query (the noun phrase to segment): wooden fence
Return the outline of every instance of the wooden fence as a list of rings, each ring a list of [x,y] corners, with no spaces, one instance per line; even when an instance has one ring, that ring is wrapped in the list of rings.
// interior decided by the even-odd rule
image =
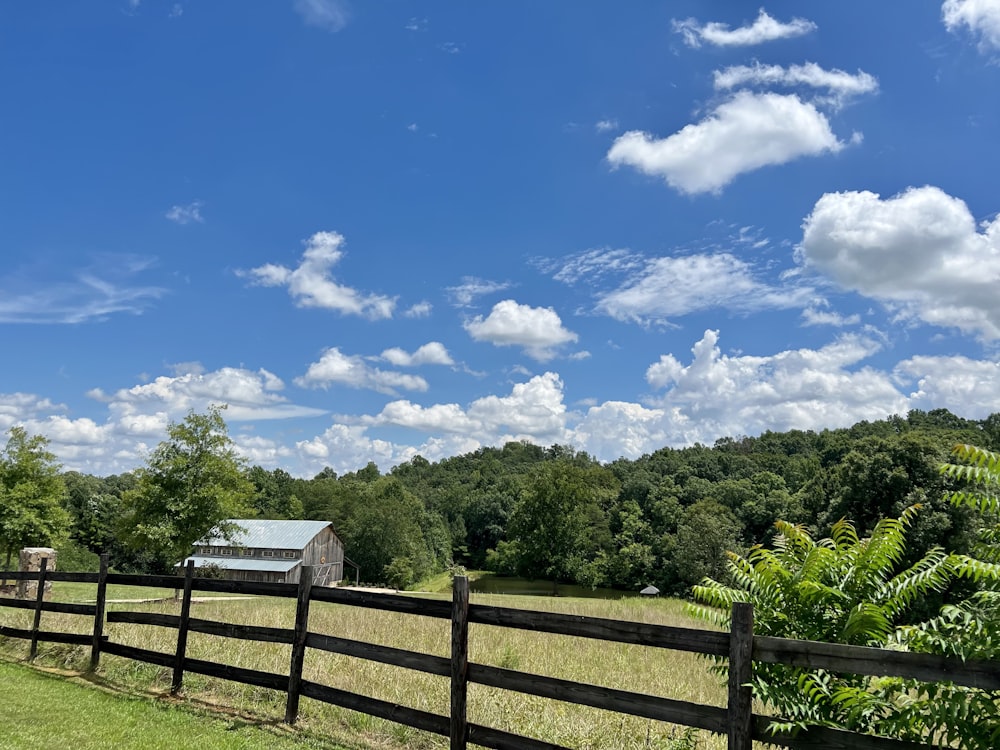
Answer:
[[[452,750],[464,749],[468,743],[501,750],[561,750],[555,745],[466,721],[466,693],[469,682],[701,729],[728,736],[729,750],[750,750],[752,740],[795,749],[866,750],[915,750],[932,746],[817,727],[794,734],[771,734],[767,729],[769,718],[752,714],[750,687],[755,661],[860,674],[943,681],[995,691],[1000,690],[1000,662],[976,662],[947,657],[753,635],[753,612],[749,604],[735,604],[729,633],[470,604],[467,577],[455,577],[452,602],[311,586],[311,569],[305,567],[300,583],[252,583],[195,577],[190,563],[183,577],[109,574],[105,555],[99,573],[48,572],[43,558],[41,572],[7,574],[10,579],[39,581],[35,601],[0,598],[0,606],[33,609],[34,617],[30,631],[0,626],[0,636],[28,639],[33,660],[40,640],[91,646],[90,668],[97,668],[102,652],[173,669],[172,692],[182,690],[184,673],[191,672],[286,692],[285,722],[295,723],[302,695],[450,738]],[[529,630],[698,653],[729,659],[728,706],[718,707],[629,692],[468,662],[468,630],[471,623]],[[450,678],[450,716],[443,716],[356,694],[302,679],[307,649],[329,651]],[[308,631],[309,610],[312,600],[451,620],[451,657],[445,658]],[[193,590],[289,598],[295,600],[295,623],[292,629],[233,624],[189,617]],[[190,658],[185,653],[189,632],[292,645],[288,674],[275,674]],[[174,588],[183,591],[180,615],[105,610],[107,584]],[[162,626],[178,630],[175,653],[163,653],[112,642],[103,633],[104,622]],[[97,584],[96,604],[74,604],[43,601],[46,581],[88,582]],[[93,617],[93,632],[87,635],[42,631],[40,625],[43,611]]]

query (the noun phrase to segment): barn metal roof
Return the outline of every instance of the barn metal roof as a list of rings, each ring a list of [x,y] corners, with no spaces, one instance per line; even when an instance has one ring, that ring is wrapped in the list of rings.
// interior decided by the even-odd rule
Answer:
[[[301,563],[301,560],[264,560],[248,558],[243,558],[192,556],[179,563],[174,567],[185,567],[189,559],[193,560],[196,568],[206,565],[215,565],[224,569],[263,572],[273,572],[286,573]]]
[[[202,540],[195,544],[202,546],[239,546],[255,548],[303,549],[314,537],[331,524],[325,521],[241,519],[227,519],[224,523],[236,524],[245,531],[236,535],[233,544],[219,537]]]

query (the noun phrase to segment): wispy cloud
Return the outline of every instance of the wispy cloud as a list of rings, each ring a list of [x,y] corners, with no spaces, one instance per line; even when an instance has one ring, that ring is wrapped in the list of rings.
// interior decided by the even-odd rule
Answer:
[[[599,133],[605,132],[617,129],[619,125],[617,119],[603,119],[595,123],[595,130]]]
[[[295,0],[294,6],[295,10],[302,18],[306,24],[333,33],[341,31],[347,24],[350,18],[349,6],[345,0]]]
[[[806,19],[794,18],[788,22],[782,22],[770,17],[762,7],[754,23],[733,29],[727,24],[719,22],[710,22],[703,24],[693,18],[673,22],[673,30],[682,35],[686,44],[694,48],[700,47],[702,43],[725,47],[738,46],[749,46],[777,40],[802,36],[816,29],[816,24]]]
[[[445,289],[455,305],[459,307],[469,307],[477,297],[506,290],[512,285],[508,282],[498,282],[486,280],[475,277],[464,277],[460,285]]]
[[[725,90],[748,86],[785,87],[798,87],[802,86],[828,90],[830,97],[830,103],[839,106],[856,96],[876,92],[878,88],[878,82],[875,77],[863,71],[852,74],[838,69],[828,70],[812,62],[786,67],[779,65],[763,65],[756,62],[752,65],[731,66],[714,72],[714,87],[719,90]]]
[[[118,313],[140,314],[167,292],[162,287],[135,284],[133,278],[153,264],[151,259],[125,255],[105,255],[89,266],[68,271],[58,271],[39,265],[21,270],[11,275],[0,278],[0,323],[30,323],[73,324],[103,320]]]
[[[201,209],[203,205],[203,201],[195,201],[186,205],[174,205],[166,212],[165,217],[169,220],[181,225],[186,225],[190,223],[204,223],[204,218],[201,213]]]

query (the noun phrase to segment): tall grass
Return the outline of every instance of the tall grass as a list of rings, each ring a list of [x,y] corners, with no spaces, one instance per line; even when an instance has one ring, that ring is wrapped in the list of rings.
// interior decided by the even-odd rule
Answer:
[[[470,661],[614,688],[713,705],[725,705],[725,690],[708,669],[710,662],[695,655],[646,647],[473,624],[469,633]],[[659,722],[473,684],[469,686],[469,721],[571,747],[624,749],[671,748],[683,729]],[[449,708],[448,678],[309,649],[305,662],[304,679],[446,716]],[[310,631],[446,657],[450,647],[450,621],[318,602],[311,603]],[[682,603],[671,600],[622,599],[614,601],[560,597],[527,597],[472,594],[475,603],[679,626],[700,626],[685,615]],[[299,723],[337,739],[386,748],[433,748],[446,746],[446,739],[303,698]],[[290,647],[190,633],[187,652],[190,657],[281,674],[289,672]],[[285,695],[279,692],[186,673],[184,694],[192,699],[214,702],[276,721],[283,716]],[[250,600],[216,600],[192,605],[192,617],[229,622],[291,628],[294,620],[293,600],[261,598]],[[169,690],[170,670],[104,654],[99,672],[105,680],[136,692]],[[165,628],[110,623],[105,631],[113,641],[167,653],[175,651],[176,631]],[[42,643],[39,659],[62,666],[84,665],[89,649]],[[88,632],[91,619],[44,613],[42,629]],[[180,603],[167,600],[138,604],[110,604],[109,608],[177,614]],[[30,628],[29,612],[3,609],[0,614],[5,624]],[[699,748],[724,748],[724,740],[702,732]],[[25,653],[27,646],[9,640],[0,647],[10,657]]]

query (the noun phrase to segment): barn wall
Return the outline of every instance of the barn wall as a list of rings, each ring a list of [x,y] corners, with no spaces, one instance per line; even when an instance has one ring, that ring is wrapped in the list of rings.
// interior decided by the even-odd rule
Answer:
[[[343,577],[343,544],[331,528],[327,527],[314,537],[302,551],[302,560],[304,565],[314,565],[317,584],[322,585],[332,585],[340,581]]]

